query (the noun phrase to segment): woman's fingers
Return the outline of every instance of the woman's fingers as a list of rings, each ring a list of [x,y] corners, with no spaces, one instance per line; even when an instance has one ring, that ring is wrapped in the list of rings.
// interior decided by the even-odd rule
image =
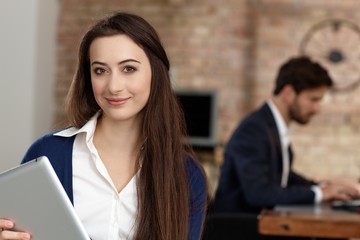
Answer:
[[[29,240],[31,239],[31,235],[29,233],[21,232],[17,232],[12,230],[14,226],[14,224],[12,221],[4,219],[0,219],[0,240]]]
[[[28,233],[20,232],[16,232],[7,230],[3,230],[1,233],[1,235],[0,239],[9,240],[30,240],[31,238],[30,234]]]
[[[14,224],[12,221],[4,219],[0,219],[0,229],[9,229],[13,228]]]

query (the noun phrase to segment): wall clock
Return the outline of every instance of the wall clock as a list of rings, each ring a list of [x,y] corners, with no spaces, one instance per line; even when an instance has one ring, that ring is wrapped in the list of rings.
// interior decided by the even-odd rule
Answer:
[[[347,20],[339,19],[329,19],[319,23],[310,28],[301,41],[300,46],[300,52],[302,55],[306,55],[319,62],[327,69],[334,81],[334,91],[349,91],[355,89],[360,83],[360,28],[355,24]]]

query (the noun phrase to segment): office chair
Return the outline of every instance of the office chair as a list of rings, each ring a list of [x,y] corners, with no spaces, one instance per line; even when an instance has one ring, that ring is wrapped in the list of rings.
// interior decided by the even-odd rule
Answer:
[[[259,240],[268,239],[258,233],[258,220],[256,214],[220,214],[211,214],[207,216],[202,240],[250,240]]]

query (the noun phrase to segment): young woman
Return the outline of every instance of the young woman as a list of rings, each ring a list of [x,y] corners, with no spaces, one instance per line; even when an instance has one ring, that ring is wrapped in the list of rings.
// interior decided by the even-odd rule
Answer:
[[[48,157],[53,166],[85,228],[93,240],[104,239],[127,239],[168,240],[199,239],[203,228],[207,198],[206,178],[200,165],[193,157],[191,147],[184,143],[185,130],[183,114],[172,89],[169,77],[169,61],[157,34],[151,25],[139,16],[120,12],[99,21],[84,36],[79,49],[78,67],[68,94],[68,114],[71,127],[45,136],[37,140],[29,149],[23,159],[23,163],[43,155]],[[29,239],[30,234],[11,231],[14,223],[3,218],[0,222],[0,239]]]

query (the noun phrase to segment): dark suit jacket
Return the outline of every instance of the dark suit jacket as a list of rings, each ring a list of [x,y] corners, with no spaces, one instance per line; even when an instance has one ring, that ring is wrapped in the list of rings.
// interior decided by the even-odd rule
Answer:
[[[288,180],[288,184],[286,188],[281,187],[282,163],[281,144],[275,120],[269,106],[265,103],[260,109],[254,112],[244,119],[237,129],[234,132],[226,147],[224,155],[224,162],[221,168],[221,173],[218,188],[214,199],[213,210],[216,212],[258,212],[263,208],[271,208],[276,205],[293,204],[309,204],[314,202],[315,193],[309,187],[316,184],[295,173],[291,168],[292,159],[290,162],[290,171]]]

